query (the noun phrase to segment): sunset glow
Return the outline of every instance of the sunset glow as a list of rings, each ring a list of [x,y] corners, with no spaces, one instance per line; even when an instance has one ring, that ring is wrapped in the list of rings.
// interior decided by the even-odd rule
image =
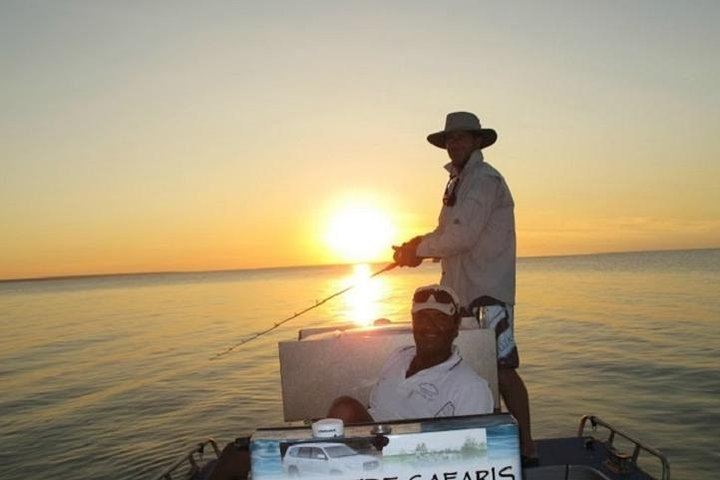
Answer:
[[[0,2],[2,88],[0,92],[0,129],[5,133],[0,161],[0,280],[114,273],[223,270],[391,261],[391,246],[435,229],[446,179],[447,153],[427,143],[426,136],[443,128],[447,112],[466,110],[476,113],[484,126],[498,131],[498,142],[485,151],[485,161],[500,171],[509,184],[515,204],[518,257],[626,251],[713,248],[720,246],[719,138],[716,129],[720,100],[717,92],[720,1],[686,7],[684,3],[641,0],[618,7],[610,2],[529,4],[515,10],[506,2],[462,2],[453,8],[441,2],[229,2],[176,4],[172,2]],[[482,44],[482,62],[475,60]]]
[[[340,260],[346,262],[364,262],[384,259],[390,251],[394,230],[388,215],[383,212],[378,208],[370,204],[358,204],[343,207],[333,215],[328,223],[325,240],[327,244]]]
[[[378,304],[384,290],[384,280],[378,277],[370,279],[371,271],[370,266],[366,264],[358,264],[353,266],[353,273],[347,278],[347,285],[354,285],[353,289],[349,291],[345,297],[346,306],[351,320],[361,326],[370,326],[379,316]]]

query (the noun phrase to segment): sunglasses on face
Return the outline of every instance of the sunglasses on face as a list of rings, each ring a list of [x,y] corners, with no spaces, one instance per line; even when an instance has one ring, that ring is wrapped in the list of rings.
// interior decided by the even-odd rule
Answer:
[[[414,328],[418,327],[427,328],[434,327],[434,329],[447,330],[452,330],[457,324],[458,317],[447,315],[435,310],[422,310],[424,311],[414,313],[411,318]]]
[[[443,205],[451,207],[455,205],[457,197],[457,189],[459,184],[460,178],[457,176],[451,176],[445,188],[443,199]]]

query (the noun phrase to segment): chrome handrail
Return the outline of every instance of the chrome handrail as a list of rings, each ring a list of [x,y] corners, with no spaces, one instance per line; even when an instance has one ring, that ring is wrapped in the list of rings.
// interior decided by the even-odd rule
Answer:
[[[581,418],[578,430],[578,436],[583,437],[585,432],[585,428],[588,421],[590,422],[593,430],[599,425],[607,429],[610,433],[606,443],[608,447],[613,448],[613,443],[616,434],[635,445],[632,457],[632,462],[636,465],[641,449],[657,458],[661,462],[662,468],[662,475],[661,480],[670,480],[670,466],[666,456],[658,450],[643,443],[627,434],[612,426],[598,417],[593,415],[585,415]]]
[[[209,438],[198,444],[179,460],[158,477],[158,480],[172,480],[172,475],[174,471],[186,463],[190,465],[190,471],[187,476],[190,477],[200,470],[199,461],[201,461],[204,454],[205,448],[208,444],[211,446],[217,458],[219,458],[221,453],[216,442],[211,438]],[[196,461],[196,456],[198,457]]]

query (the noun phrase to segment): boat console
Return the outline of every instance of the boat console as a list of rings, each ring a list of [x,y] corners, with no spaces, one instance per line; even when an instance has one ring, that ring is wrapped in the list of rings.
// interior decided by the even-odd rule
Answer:
[[[257,429],[250,439],[253,480],[282,480],[288,478],[328,478],[343,480],[521,480],[521,472],[517,423],[507,413],[459,417],[439,418],[381,423],[357,424],[339,429],[329,429],[327,434],[319,434],[317,429],[306,427]]]

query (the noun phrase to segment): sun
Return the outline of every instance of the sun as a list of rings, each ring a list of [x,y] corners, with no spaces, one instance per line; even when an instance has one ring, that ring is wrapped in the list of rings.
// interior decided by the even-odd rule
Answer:
[[[389,216],[378,207],[370,203],[357,203],[343,206],[330,217],[325,236],[326,243],[339,259],[345,262],[355,263],[385,260],[391,255],[391,244],[394,232]]]

